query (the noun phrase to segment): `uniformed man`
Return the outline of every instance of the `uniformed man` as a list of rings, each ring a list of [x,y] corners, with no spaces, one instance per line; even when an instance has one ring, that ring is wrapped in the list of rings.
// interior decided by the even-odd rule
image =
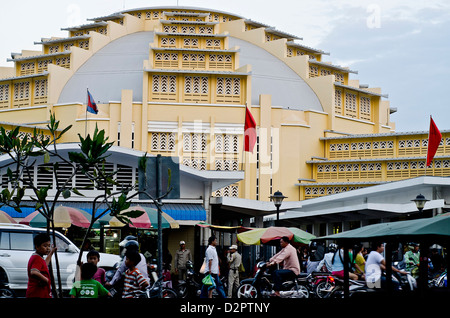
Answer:
[[[186,263],[191,260],[191,254],[190,250],[186,248],[185,243],[185,241],[180,241],[180,249],[177,250],[175,256],[175,273],[179,275],[178,276],[179,280],[185,280],[186,274]]]
[[[238,288],[239,286],[239,270],[241,263],[242,259],[241,255],[237,252],[237,245],[233,245],[229,247],[229,252],[227,256],[228,263],[229,267],[228,282],[228,296],[230,299],[233,295],[233,290]]]

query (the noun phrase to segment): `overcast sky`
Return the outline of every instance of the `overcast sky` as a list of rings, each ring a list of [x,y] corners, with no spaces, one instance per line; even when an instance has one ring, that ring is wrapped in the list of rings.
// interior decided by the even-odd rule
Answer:
[[[215,9],[232,13],[272,26],[277,29],[304,38],[300,43],[329,52],[331,56],[324,56],[323,60],[358,71],[358,75],[352,74],[351,79],[359,79],[361,84],[367,84],[371,87],[381,87],[384,94],[388,94],[391,105],[399,111],[391,116],[396,125],[396,131],[417,131],[428,130],[430,114],[440,130],[450,129],[448,74],[450,74],[450,0],[409,1],[389,0],[278,0],[146,0],[81,0],[77,1],[55,0],[21,0],[2,3],[2,18],[0,22],[0,66],[13,66],[7,60],[13,52],[19,52],[23,49],[41,50],[41,46],[33,44],[42,38],[54,36],[68,36],[60,28],[88,23],[87,18],[102,16],[125,9],[167,5],[191,6]]]

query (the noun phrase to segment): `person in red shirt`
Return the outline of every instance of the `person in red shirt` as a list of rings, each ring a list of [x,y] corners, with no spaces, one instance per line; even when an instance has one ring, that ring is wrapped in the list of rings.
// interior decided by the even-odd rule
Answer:
[[[93,279],[98,281],[99,282],[103,285],[105,285],[106,281],[106,273],[105,269],[98,267],[97,266],[97,270],[93,277]],[[88,252],[87,257],[87,262],[90,263],[94,264],[96,267],[100,259],[100,253],[94,250],[92,250]]]
[[[27,270],[29,279],[26,294],[26,298],[52,298],[50,273],[48,267],[52,256],[56,249],[57,248],[51,246],[50,238],[47,234],[43,233],[35,236],[34,239],[35,253],[33,253],[29,260]],[[47,255],[45,259],[43,257]]]

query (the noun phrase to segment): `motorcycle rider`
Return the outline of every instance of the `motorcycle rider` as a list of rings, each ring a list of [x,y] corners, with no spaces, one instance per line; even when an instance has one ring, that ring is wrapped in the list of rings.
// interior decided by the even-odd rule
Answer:
[[[382,275],[382,271],[386,268],[386,263],[384,258],[382,254],[384,250],[384,243],[375,243],[374,250],[371,251],[367,259],[365,267],[365,277],[366,283],[369,288],[379,288],[384,286],[386,280],[385,276]],[[400,273],[405,275],[406,273],[405,271],[397,269],[396,267],[392,266],[392,270]],[[395,290],[399,290],[399,283],[395,281],[392,281]]]
[[[148,273],[146,260],[143,254],[139,253],[139,244],[136,237],[131,235],[126,237],[123,241],[118,244],[125,249],[121,252],[124,256],[127,251],[134,251],[138,252],[141,258],[140,262],[135,266],[142,274],[148,283],[150,283]],[[108,286],[112,286],[120,280],[127,269],[127,267],[125,264],[126,257],[125,255],[123,261],[117,270],[110,282],[108,282],[104,285]]]
[[[418,277],[418,270],[419,266],[420,258],[419,244],[415,243],[411,243],[409,247],[409,250],[405,253],[404,257],[404,261],[406,266],[406,271],[411,272],[412,276],[416,278]]]
[[[282,284],[285,280],[296,276],[300,274],[300,266],[298,258],[296,249],[291,245],[288,237],[285,236],[280,239],[280,245],[282,249],[275,255],[269,260],[268,266],[272,266],[278,264],[283,263],[283,268],[274,271],[274,288],[275,296],[280,297],[280,292]]]
[[[328,248],[328,252],[325,254],[323,259],[321,260],[316,269],[316,271],[332,272],[332,259],[334,254],[337,250],[338,245],[334,243],[330,243]]]

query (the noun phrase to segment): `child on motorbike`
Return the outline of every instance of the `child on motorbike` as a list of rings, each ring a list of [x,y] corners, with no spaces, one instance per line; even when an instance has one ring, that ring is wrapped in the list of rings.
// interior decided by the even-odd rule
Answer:
[[[125,260],[125,264],[127,269],[125,273],[124,284],[124,288],[122,298],[140,298],[144,290],[150,285],[146,279],[136,266],[141,260],[140,254],[136,251],[127,251]]]
[[[87,257],[87,262],[90,263],[94,264],[96,267],[100,259],[100,255],[97,251],[93,250],[92,250],[88,252]],[[106,273],[104,269],[102,268],[97,267],[97,270],[93,277],[93,279],[97,280],[99,282],[103,285],[106,283],[106,279],[105,275]]]
[[[81,264],[81,281],[76,281],[73,286],[69,294],[73,298],[98,298],[104,296],[111,296],[108,290],[99,282],[92,278],[97,271],[97,266],[92,263],[88,263]]]

